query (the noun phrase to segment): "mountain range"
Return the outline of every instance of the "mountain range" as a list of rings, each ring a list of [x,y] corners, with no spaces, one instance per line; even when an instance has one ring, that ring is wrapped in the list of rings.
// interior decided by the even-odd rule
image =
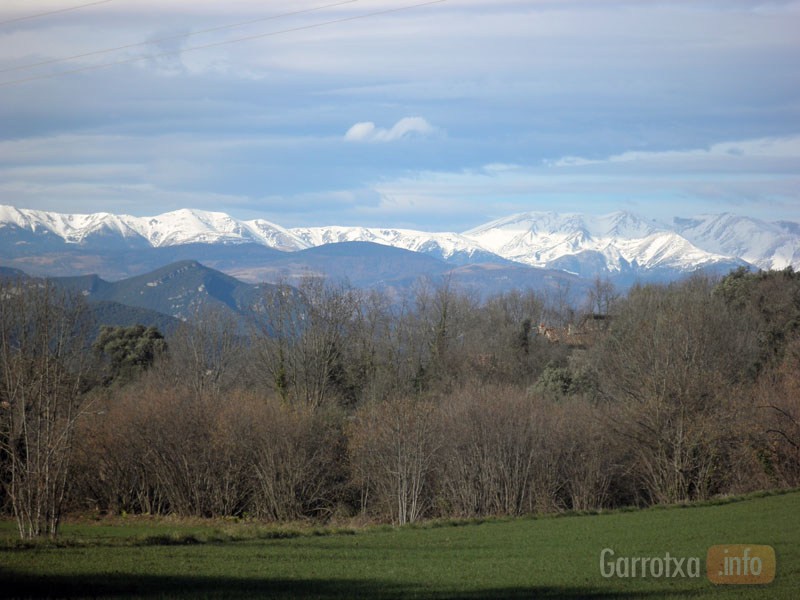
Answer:
[[[336,226],[289,229],[263,219],[242,221],[223,213],[184,209],[152,217],[137,217],[107,213],[76,215],[0,206],[0,265],[17,268],[36,275],[78,275],[95,273],[110,279],[120,279],[147,272],[175,261],[192,259],[249,282],[296,278],[305,273],[347,276],[353,284],[365,287],[404,287],[420,275],[448,276],[496,291],[523,284],[552,285],[573,284],[598,275],[612,279],[623,287],[635,281],[669,281],[700,269],[723,273],[739,266],[765,269],[800,268],[800,224],[786,221],[770,222],[729,214],[676,217],[669,224],[622,211],[600,216],[530,212],[499,219],[461,233]]]
[[[84,297],[97,325],[127,326],[137,324],[156,327],[165,334],[172,334],[183,321],[194,321],[198,316],[207,315],[212,311],[240,331],[244,331],[249,325],[260,321],[263,313],[259,309],[266,295],[276,288],[270,284],[248,284],[192,260],[183,260],[160,268],[146,274],[111,282],[94,275],[47,278],[52,285]],[[19,270],[0,267],[0,280],[27,281],[35,284],[41,281]]]
[[[166,335],[176,331],[181,322],[193,322],[213,312],[241,333],[246,333],[253,324],[268,325],[265,321],[264,301],[277,289],[276,285],[247,283],[193,260],[181,260],[144,274],[115,281],[108,281],[96,275],[87,275],[46,278],[52,285],[84,297],[93,316],[96,329],[101,325],[126,326],[136,324],[155,326]],[[447,271],[447,264],[432,258],[405,250],[363,242],[342,242],[291,254],[305,265],[316,265],[320,272],[333,272],[333,276],[362,269],[365,274],[350,281],[362,287],[365,281],[371,287],[381,287],[390,301],[402,301],[420,277],[428,277],[435,285],[445,278],[463,290],[469,290],[487,296],[510,289],[507,282],[517,277],[514,287],[527,287],[558,293],[566,300],[581,301],[588,289],[573,276],[521,266],[468,265]],[[0,279],[13,282],[26,281],[35,285],[45,279],[33,277],[21,270],[0,266]],[[290,287],[299,308],[305,301],[302,292]],[[376,278],[384,277],[384,285],[376,286]],[[365,273],[378,269],[371,277]]]

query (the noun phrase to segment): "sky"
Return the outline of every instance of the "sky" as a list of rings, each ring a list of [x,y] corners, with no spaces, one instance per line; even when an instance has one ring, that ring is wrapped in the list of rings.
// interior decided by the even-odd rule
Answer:
[[[71,10],[89,0],[4,0],[0,5],[0,204],[70,213],[109,212],[146,216],[183,208],[225,212],[241,219],[263,218],[288,227],[331,225],[402,227],[433,231],[463,231],[493,219],[525,211],[605,213],[624,210],[659,219],[725,211],[770,220],[800,218],[800,2],[724,0],[441,0],[338,0],[107,0]]]

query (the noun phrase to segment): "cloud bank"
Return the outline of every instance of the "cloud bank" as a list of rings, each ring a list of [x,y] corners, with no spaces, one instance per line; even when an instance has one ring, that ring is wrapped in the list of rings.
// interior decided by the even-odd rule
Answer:
[[[173,0],[106,3],[74,12],[7,24],[0,33],[0,203],[66,212],[110,211],[146,215],[187,207],[224,211],[244,219],[262,217],[292,226],[340,223],[430,229],[467,228],[514,211],[547,210],[604,213],[624,208],[646,213],[743,212],[764,219],[800,220],[800,93],[796,62],[786,58],[800,55],[800,4],[795,0],[676,0],[672,2],[636,2],[629,0],[459,0],[363,18],[376,11],[407,6],[402,0],[376,0],[343,4],[298,0],[289,8],[246,0]],[[0,1],[0,21],[31,13],[30,0]],[[2,85],[20,78],[41,77],[26,84]],[[57,0],[39,0],[40,10],[60,4]],[[110,68],[90,68],[128,59]]]

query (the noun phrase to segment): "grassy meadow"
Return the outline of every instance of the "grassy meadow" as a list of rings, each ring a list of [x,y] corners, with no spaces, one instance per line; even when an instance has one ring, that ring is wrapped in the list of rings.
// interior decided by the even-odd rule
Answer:
[[[446,522],[396,528],[328,529],[269,527],[248,522],[198,521],[134,518],[66,524],[59,545],[22,545],[14,540],[14,524],[5,520],[0,527],[0,597],[95,597],[100,596],[186,598],[204,597],[333,598],[626,598],[794,598],[800,586],[800,491],[785,494],[754,496],[732,502],[587,515],[499,520],[467,523]],[[705,556],[708,546],[727,543],[769,544],[775,548],[778,566],[775,582],[765,586],[715,586],[705,578]],[[600,573],[600,551],[608,546],[618,556],[700,556],[701,578],[641,579],[603,578]]]

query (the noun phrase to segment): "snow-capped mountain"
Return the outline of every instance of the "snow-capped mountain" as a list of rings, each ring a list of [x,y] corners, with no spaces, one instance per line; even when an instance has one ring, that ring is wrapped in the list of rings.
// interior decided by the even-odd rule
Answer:
[[[295,228],[289,231],[311,246],[318,246],[331,243],[350,242],[369,242],[396,247],[433,256],[454,264],[466,264],[474,262],[506,262],[502,257],[495,253],[488,251],[475,242],[459,234],[446,232],[442,233],[430,233],[413,230],[331,226],[331,227]]]
[[[211,244],[230,244],[255,243],[283,251],[294,251],[331,243],[350,242],[371,242],[427,254],[454,264],[466,264],[472,262],[506,262],[503,258],[482,248],[474,242],[455,233],[431,233],[412,230],[353,227],[323,227],[287,229],[263,219],[240,221],[224,213],[183,209],[151,217],[138,217],[100,213],[85,215],[72,215],[0,206],[0,229],[5,225],[14,225],[29,233],[52,234],[70,244],[85,245],[108,244],[116,237],[116,246],[137,247],[141,246],[164,247],[196,243]]]
[[[633,270],[665,269],[687,271],[722,263],[728,263],[736,256],[718,254],[703,250],[657,221],[649,221],[627,212],[618,212],[591,218],[585,215],[530,212],[503,218],[465,232],[463,236],[508,259],[537,267],[560,268],[583,275],[604,270],[617,273]]]
[[[0,206],[0,228],[10,225],[34,234],[52,234],[69,244],[91,245],[95,243],[106,244],[113,240],[126,246],[135,248],[144,245],[152,247],[164,247],[195,243],[218,244],[257,243],[280,250],[288,251],[308,248],[307,244],[282,227],[262,219],[250,221],[240,221],[224,213],[185,209],[178,210],[151,217],[135,217],[127,215],[115,215],[103,212],[85,215],[75,215],[16,208],[9,206]]]
[[[204,262],[235,261],[247,256],[247,268],[255,268],[269,251],[293,252],[329,244],[348,242],[368,242],[425,254],[453,265],[514,262],[531,267],[556,269],[586,277],[605,274],[625,282],[643,278],[670,279],[703,267],[723,272],[740,265],[754,265],[761,268],[800,267],[800,224],[791,222],[770,223],[736,215],[705,215],[689,219],[675,218],[670,224],[646,219],[626,211],[599,216],[530,212],[499,219],[460,234],[447,232],[434,233],[403,229],[334,226],[289,229],[262,219],[242,221],[223,213],[184,209],[146,218],[104,213],[74,215],[0,206],[0,264],[20,268],[75,261],[64,257],[80,254],[86,265],[97,264],[97,256],[110,261],[111,251],[158,249],[186,259],[202,253]],[[202,250],[188,245],[204,244]]]
[[[752,218],[727,214],[703,215],[690,219],[674,218],[674,229],[692,243],[709,251],[738,257],[762,269],[783,269],[788,266],[800,267],[800,224],[789,222],[780,222],[770,223]]]

